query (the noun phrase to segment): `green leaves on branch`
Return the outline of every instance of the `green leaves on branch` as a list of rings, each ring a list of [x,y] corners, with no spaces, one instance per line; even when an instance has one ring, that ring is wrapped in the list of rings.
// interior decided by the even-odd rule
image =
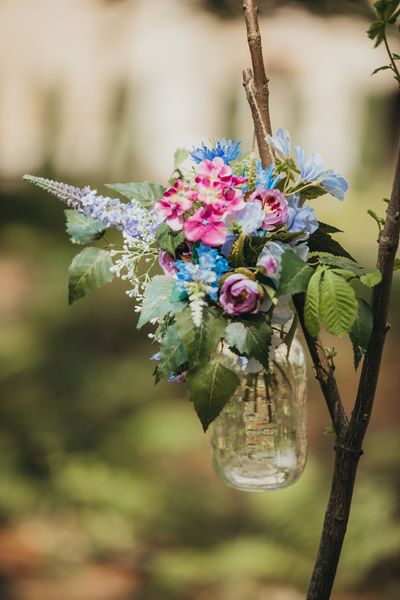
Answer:
[[[288,294],[293,295],[305,291],[309,281],[314,272],[313,268],[300,259],[293,250],[286,250],[282,255],[280,276],[278,292],[279,296]]]
[[[237,349],[240,353],[245,355],[249,358],[256,358],[267,370],[269,366],[269,351],[272,335],[272,331],[271,327],[266,320],[265,315],[257,318],[230,323],[226,329],[225,334],[225,339],[229,345]]]
[[[156,240],[159,245],[161,249],[168,252],[174,257],[176,256],[176,250],[180,244],[182,244],[185,239],[185,234],[181,231],[176,232],[171,229],[165,222],[158,227],[156,235]]]
[[[399,55],[391,51],[388,43],[387,32],[387,27],[397,25],[397,21],[400,15],[400,4],[399,0],[379,0],[373,4],[379,18],[370,26],[367,32],[369,38],[374,41],[374,47],[378,47],[380,44],[385,43],[386,50],[389,57],[390,62],[388,65],[384,65],[374,70],[372,75],[384,70],[392,70],[397,81],[400,85],[400,73],[396,63],[400,59]]]
[[[231,370],[224,366],[219,359],[215,359],[200,368],[190,371],[187,378],[187,386],[190,398],[203,427],[204,431],[206,431],[211,422],[216,418],[237,389],[240,383],[239,377]]]
[[[195,367],[201,364],[207,363],[213,353],[216,349],[223,336],[226,325],[226,320],[218,312],[210,310],[204,313],[202,322],[199,327],[194,327],[190,307],[175,315],[177,330],[180,338],[188,356],[190,365]]]
[[[101,221],[92,218],[73,209],[68,209],[64,211],[66,218],[66,231],[70,236],[72,243],[81,244],[86,244],[98,240],[103,236],[106,229]]]
[[[109,282],[111,282],[114,276],[111,270],[113,265],[110,254],[108,251],[94,247],[86,248],[76,256],[74,258],[69,268],[69,305],[83,297],[89,292]]]
[[[159,199],[163,196],[165,189],[163,186],[157,183],[143,182],[132,182],[130,183],[124,183],[106,184],[107,187],[115,191],[130,200],[134,199],[144,208],[149,209],[153,208],[155,201]]]
[[[364,356],[367,349],[372,331],[373,323],[373,315],[370,307],[364,300],[358,299],[358,309],[356,319],[350,332],[350,338],[352,342],[354,355],[354,363],[355,369],[357,369],[361,360]]]
[[[342,336],[350,331],[356,318],[357,312],[357,302],[354,291],[350,284],[342,277],[333,271],[328,269],[318,269],[311,278],[308,284],[305,307],[305,320],[307,328],[312,336],[317,336],[320,330],[321,323],[327,331],[337,336]]]
[[[175,280],[170,277],[164,276],[154,276],[146,286],[142,308],[137,326],[139,328],[153,319],[158,319],[163,317],[170,313],[178,312],[184,308],[185,304],[181,302],[172,302],[171,295],[175,286]]]

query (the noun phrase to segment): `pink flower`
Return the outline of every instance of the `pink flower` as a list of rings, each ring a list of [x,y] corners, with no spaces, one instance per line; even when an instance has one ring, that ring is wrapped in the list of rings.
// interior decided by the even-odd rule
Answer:
[[[198,185],[198,198],[204,205],[212,208],[213,212],[219,215],[225,214],[229,214],[235,211],[239,210],[245,206],[245,202],[241,190],[233,188],[224,188],[219,184],[212,185],[208,182],[204,182]]]
[[[222,158],[217,157],[212,160],[204,160],[198,164],[197,171],[196,182],[199,183],[219,186],[221,185],[225,187],[232,187],[238,185],[247,181],[247,178],[234,176],[230,167],[226,165]]]
[[[257,266],[263,268],[268,276],[268,277],[272,277],[277,273],[278,267],[278,261],[271,255],[263,255],[257,262]]]
[[[174,185],[165,192],[163,198],[155,202],[155,209],[157,213],[166,218],[168,224],[174,231],[178,231],[182,229],[183,222],[182,215],[192,207],[193,202],[196,198],[196,195],[183,180],[177,180]]]
[[[187,220],[184,224],[184,231],[186,238],[190,241],[201,241],[210,246],[220,246],[225,242],[227,233],[227,228],[224,222],[221,220],[219,215],[215,214],[210,206],[206,206],[199,209],[191,216]]]
[[[242,273],[234,273],[226,278],[221,288],[220,292],[219,301],[225,312],[231,315],[236,315],[245,313],[249,313],[253,314],[259,311],[263,297],[263,291],[257,282],[246,275]]]
[[[173,276],[178,272],[174,264],[176,260],[173,256],[166,251],[160,250],[158,257],[158,261],[161,268],[165,275],[169,276]]]
[[[283,193],[276,189],[266,190],[258,188],[251,195],[248,200],[252,201],[256,200],[260,201],[266,215],[263,221],[263,228],[269,231],[271,231],[277,228],[281,225],[287,222],[289,214],[287,201]]]

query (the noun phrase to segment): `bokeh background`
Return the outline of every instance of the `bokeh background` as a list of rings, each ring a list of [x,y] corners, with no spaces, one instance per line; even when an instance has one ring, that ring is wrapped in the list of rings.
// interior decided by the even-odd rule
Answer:
[[[269,494],[249,495],[225,488],[212,473],[209,444],[180,386],[153,386],[151,356],[154,351],[146,333],[136,332],[133,306],[119,281],[68,308],[65,271],[78,248],[70,245],[64,232],[63,209],[55,200],[30,188],[20,180],[25,171],[100,189],[104,181],[165,180],[171,171],[174,148],[196,144],[213,136],[234,136],[251,145],[253,131],[241,84],[241,70],[249,64],[240,0],[4,0],[0,4],[0,324],[0,599],[9,600],[302,600],[312,568],[328,493],[333,454],[328,415],[310,372],[310,456],[304,476],[293,488]],[[341,240],[367,267],[373,267],[378,229],[366,210],[384,214],[383,198],[389,195],[398,132],[400,98],[394,81],[385,73],[370,77],[372,70],[386,61],[382,48],[374,51],[365,34],[371,14],[367,1],[290,1],[261,2],[261,25],[271,84],[272,124],[290,129],[297,143],[325,155],[327,163],[348,177],[353,188],[343,204],[326,197],[317,201],[320,218],[346,230]],[[334,600],[394,600],[400,597],[400,463],[399,418],[400,286],[397,278],[392,301],[391,325],[373,418],[360,469],[352,515],[334,595]],[[334,341],[339,352],[337,367],[345,402],[350,408],[356,384],[349,341]]]

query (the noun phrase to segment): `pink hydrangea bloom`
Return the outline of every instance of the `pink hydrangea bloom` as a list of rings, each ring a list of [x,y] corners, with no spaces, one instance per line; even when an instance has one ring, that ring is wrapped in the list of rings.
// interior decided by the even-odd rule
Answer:
[[[213,247],[222,245],[225,242],[227,233],[227,228],[225,224],[221,219],[219,215],[215,214],[210,206],[200,208],[184,222],[184,232],[188,240],[194,242],[200,240],[206,244]]]
[[[283,193],[276,189],[266,190],[258,188],[251,195],[248,200],[253,201],[257,200],[261,202],[263,209],[266,214],[263,223],[262,227],[268,231],[272,231],[287,222],[289,214],[288,203]]]
[[[225,163],[222,158],[217,157],[212,160],[204,160],[199,163],[197,167],[197,171],[196,182],[200,184],[208,184],[214,186],[232,187],[246,182],[247,178],[234,176],[231,168],[227,165]]]
[[[245,206],[245,202],[241,190],[233,188],[225,188],[221,185],[212,185],[208,182],[204,182],[198,185],[198,198],[204,205],[212,208],[213,212],[219,215],[232,213],[239,210]]]
[[[155,209],[157,213],[166,218],[168,225],[175,231],[181,230],[183,225],[183,220],[182,215],[192,207],[193,202],[196,198],[196,195],[183,180],[177,180],[174,185],[167,190],[162,198],[155,203]]]

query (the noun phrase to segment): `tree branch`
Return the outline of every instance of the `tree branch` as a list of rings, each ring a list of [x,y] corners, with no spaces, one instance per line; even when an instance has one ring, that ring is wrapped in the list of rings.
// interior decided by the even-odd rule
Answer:
[[[252,63],[253,70],[247,69],[243,71],[243,83],[251,110],[255,129],[256,138],[261,160],[264,168],[269,166],[272,162],[272,157],[265,137],[272,134],[269,109],[269,82],[266,74],[263,57],[261,39],[258,22],[258,8],[254,0],[244,0],[243,5],[244,15],[247,31],[247,37]]]

